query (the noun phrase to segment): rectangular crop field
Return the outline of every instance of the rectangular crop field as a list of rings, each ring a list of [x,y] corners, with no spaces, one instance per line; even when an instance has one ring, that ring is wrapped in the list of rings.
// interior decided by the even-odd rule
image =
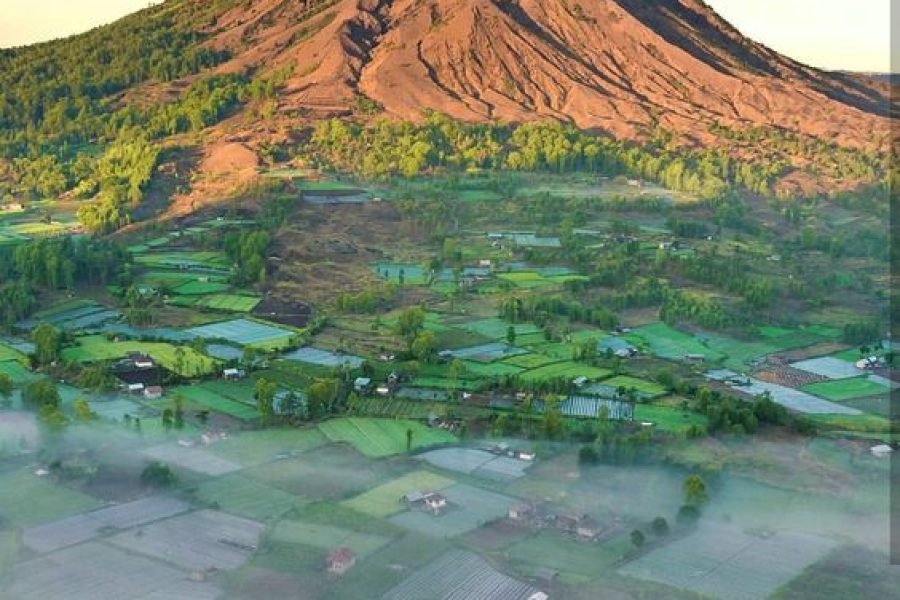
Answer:
[[[210,446],[209,451],[228,460],[247,466],[253,466],[295,456],[324,445],[328,441],[316,427],[309,428],[271,429],[243,432],[233,435]]]
[[[341,418],[327,421],[319,425],[321,431],[333,442],[347,442],[364,455],[374,458],[384,457],[407,452],[407,430],[413,431],[412,450],[457,442],[457,438],[451,434],[439,429],[433,429],[415,421],[355,418]]]
[[[890,389],[877,381],[873,381],[866,377],[853,378],[819,382],[807,385],[801,388],[805,391],[832,401],[841,401],[878,395],[883,395],[889,393]]]
[[[192,328],[186,331],[196,336],[206,339],[223,339],[239,345],[248,345],[261,347],[287,343],[294,334],[291,330],[246,319],[237,319],[229,321],[219,322]]]
[[[293,544],[301,544],[316,547],[326,552],[341,547],[347,547],[353,550],[359,558],[363,558],[375,552],[389,542],[390,538],[368,533],[357,532],[340,527],[305,521],[287,520],[278,523],[271,534],[273,539],[282,542]]]
[[[525,538],[506,550],[514,563],[523,563],[528,566],[528,570],[535,571],[541,568],[548,568],[581,578],[593,579],[599,576],[603,571],[614,567],[617,563],[632,547],[631,543],[627,535],[619,534],[599,544],[586,544],[561,533],[551,530],[539,532],[536,536]]]
[[[575,379],[579,377],[585,377],[590,380],[601,379],[608,376],[613,372],[608,369],[600,368],[569,361],[558,362],[524,372],[518,376],[523,381],[528,382],[548,380],[558,378]]]
[[[383,518],[405,510],[405,505],[400,501],[403,496],[412,492],[436,492],[455,484],[454,480],[426,471],[419,470],[409,473],[399,478],[383,484],[349,500],[343,501],[343,505],[356,511],[376,517]]]
[[[463,325],[458,326],[459,328],[479,334],[491,339],[505,339],[507,334],[508,328],[512,326],[517,336],[538,333],[542,333],[540,329],[532,324],[524,323],[514,324],[499,318],[489,318],[469,322]]]
[[[204,375],[212,372],[218,361],[199,353],[190,347],[178,347],[168,343],[131,341],[111,342],[101,335],[79,337],[77,345],[63,350],[63,359],[86,363],[111,360],[123,358],[130,352],[143,352],[147,353],[166,368],[187,377]],[[182,355],[179,360],[178,353],[181,348]]]
[[[229,294],[219,293],[202,296],[195,301],[194,305],[195,307],[232,312],[250,312],[260,303],[261,298],[257,296],[252,296],[236,294]]]
[[[700,343],[694,336],[677,330],[661,322],[642,326],[635,329],[632,334],[646,340],[652,353],[662,358],[673,360],[682,360],[687,354],[694,354],[703,355],[707,361],[716,361],[723,357],[722,353],[714,350]]]
[[[525,369],[532,369],[537,368],[560,361],[558,358],[552,358],[542,354],[532,353],[510,357],[503,359],[503,363]]]
[[[272,486],[266,485],[240,474],[232,474],[203,482],[196,489],[194,497],[204,505],[242,516],[262,521],[272,520],[292,509],[306,504],[309,502]]]
[[[659,384],[651,381],[623,375],[614,377],[603,382],[603,384],[615,388],[624,387],[627,389],[634,389],[641,394],[647,397],[654,397],[662,395],[666,393],[666,388]]]
[[[478,487],[465,484],[458,484],[444,489],[441,493],[446,497],[449,506],[445,512],[438,516],[419,510],[414,510],[398,514],[390,519],[391,523],[437,538],[447,538],[457,536],[477,528],[484,524],[505,516],[514,500],[507,496]]]
[[[256,406],[235,400],[201,385],[183,386],[170,390],[170,395],[180,395],[210,410],[227,414],[241,420],[247,421],[256,419],[259,415]]]
[[[635,421],[642,422],[652,422],[658,429],[674,433],[682,433],[694,425],[705,427],[707,423],[707,417],[693,412],[685,412],[676,408],[639,403],[635,407]]]
[[[96,508],[100,506],[100,501],[81,493],[53,483],[47,479],[35,476],[30,468],[3,473],[3,484],[0,488],[0,516],[19,526],[26,527],[37,525]]]
[[[172,290],[176,294],[189,296],[196,295],[203,295],[219,293],[228,290],[231,286],[226,283],[206,281],[201,281],[194,279],[180,285]]]

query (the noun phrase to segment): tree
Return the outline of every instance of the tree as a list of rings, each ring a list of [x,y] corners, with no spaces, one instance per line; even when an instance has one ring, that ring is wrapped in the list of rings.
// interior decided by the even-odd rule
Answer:
[[[506,337],[506,341],[509,346],[514,346],[516,339],[516,331],[515,326],[511,325],[507,327]]]
[[[264,423],[273,413],[273,406],[275,395],[277,391],[277,383],[268,381],[263,378],[259,378],[256,383],[255,394],[257,409]]]
[[[413,341],[424,325],[425,317],[425,313],[423,309],[419,307],[410,307],[401,312],[398,318],[397,325],[397,330],[400,336],[404,338],[411,345]]]
[[[646,536],[641,530],[636,529],[631,532],[630,537],[632,543],[636,548],[640,548],[645,544],[646,540]]]
[[[24,405],[32,410],[39,411],[47,407],[54,409],[58,409],[60,405],[60,397],[57,389],[53,382],[47,379],[39,379],[29,383],[22,389],[22,400]]]
[[[155,461],[151,461],[144,469],[141,474],[141,480],[146,486],[161,488],[173,486],[176,482],[177,478],[168,465]]]
[[[4,407],[9,408],[12,404],[11,396],[13,391],[14,384],[8,374],[4,373],[0,373],[0,404]]]
[[[410,350],[417,359],[424,361],[428,361],[434,353],[436,349],[436,339],[433,332],[425,330],[417,334],[411,344]]]
[[[559,408],[559,401],[555,398],[546,398],[544,402],[543,426],[545,435],[550,439],[554,439],[561,435],[563,430],[563,421],[562,414]]]
[[[686,504],[680,507],[676,517],[677,522],[682,525],[692,525],[700,518],[700,511],[698,507]]]
[[[408,428],[406,431],[406,449],[409,453],[412,449],[413,439],[414,433],[412,429]]]
[[[58,359],[62,341],[62,337],[60,331],[48,323],[41,323],[36,327],[32,333],[32,339],[35,345],[35,356],[39,364],[44,365],[50,364]]]
[[[683,483],[683,489],[684,501],[686,505],[698,507],[707,502],[708,498],[707,486],[704,480],[699,475],[693,474],[687,477]]]
[[[331,410],[333,404],[337,397],[339,389],[339,381],[335,378],[317,379],[308,389],[307,392],[310,414],[314,417],[321,417]]]
[[[669,532],[669,525],[667,521],[664,517],[656,517],[651,524],[651,528],[654,534],[661,537],[667,535]]]
[[[75,416],[78,421],[85,422],[92,420],[95,416],[88,402],[83,398],[77,398],[74,403]]]

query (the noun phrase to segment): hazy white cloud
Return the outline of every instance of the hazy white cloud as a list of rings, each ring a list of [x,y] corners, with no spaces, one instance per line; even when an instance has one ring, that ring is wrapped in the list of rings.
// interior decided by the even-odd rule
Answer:
[[[747,35],[805,63],[822,68],[879,71],[890,71],[890,0],[706,0],[710,5]],[[145,0],[0,0],[0,48],[47,40],[81,32],[147,6],[151,1]]]

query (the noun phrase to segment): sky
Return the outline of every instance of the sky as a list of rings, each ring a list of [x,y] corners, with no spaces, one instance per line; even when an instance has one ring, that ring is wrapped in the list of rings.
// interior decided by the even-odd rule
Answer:
[[[791,57],[820,68],[883,72],[890,72],[890,0],[706,0],[713,8],[747,35]],[[0,47],[16,46],[74,34],[111,21],[148,5],[148,0],[0,0]]]

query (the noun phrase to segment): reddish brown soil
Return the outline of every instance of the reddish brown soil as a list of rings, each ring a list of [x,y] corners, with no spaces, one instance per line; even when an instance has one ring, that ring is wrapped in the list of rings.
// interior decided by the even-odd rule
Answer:
[[[661,0],[652,4],[637,0],[366,0],[258,0],[223,13],[211,28],[213,46],[231,49],[236,56],[219,70],[236,71],[250,67],[293,64],[293,75],[280,97],[281,110],[321,113],[349,113],[358,91],[379,102],[391,116],[416,119],[428,108],[470,121],[497,120],[520,121],[550,117],[571,120],[583,128],[607,130],[621,137],[639,137],[657,123],[701,142],[710,141],[709,124],[718,123],[739,127],[751,124],[767,124],[827,139],[846,145],[872,147],[887,133],[887,86],[875,80],[841,73],[826,73],[800,64],[746,38],[699,0]]]

